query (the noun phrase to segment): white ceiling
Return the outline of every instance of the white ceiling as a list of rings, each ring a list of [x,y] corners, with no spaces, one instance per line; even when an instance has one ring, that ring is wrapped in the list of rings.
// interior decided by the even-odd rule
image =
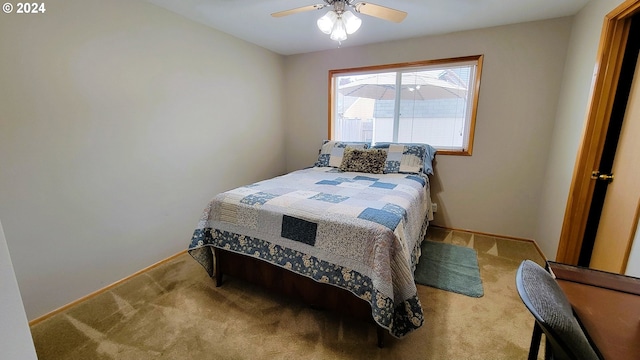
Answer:
[[[363,19],[361,28],[342,43],[341,47],[345,47],[408,38],[531,21],[574,15],[591,0],[374,0],[372,3],[405,11],[409,14],[404,21],[399,24],[382,20],[365,15],[356,14]],[[284,55],[288,55],[337,48],[339,43],[331,40],[316,27],[316,20],[327,12],[329,8],[300,13],[280,18],[270,17],[271,13],[324,2],[321,0],[146,0],[149,2],[226,33]]]

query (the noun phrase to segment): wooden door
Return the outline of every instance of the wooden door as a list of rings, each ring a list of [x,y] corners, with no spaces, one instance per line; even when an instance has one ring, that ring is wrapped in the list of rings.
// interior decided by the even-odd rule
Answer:
[[[640,133],[640,66],[636,65],[635,71],[616,152],[612,170],[614,178],[608,186],[599,222],[589,267],[597,269],[619,273],[624,273],[635,232],[635,220],[636,210],[640,196],[640,141],[636,141]]]
[[[624,55],[627,49],[627,41],[633,20],[640,11],[640,0],[627,0],[605,16],[597,58],[591,100],[582,139],[575,166],[556,257],[556,261],[570,264],[587,266],[590,262],[595,242],[594,235],[588,243],[585,238],[597,232],[591,230],[592,223],[597,227],[599,219],[591,223],[592,211],[601,209],[603,202],[597,207],[591,206],[597,181],[590,178],[592,170],[599,169],[609,126],[609,122],[617,95]],[[637,48],[634,54],[639,54]]]

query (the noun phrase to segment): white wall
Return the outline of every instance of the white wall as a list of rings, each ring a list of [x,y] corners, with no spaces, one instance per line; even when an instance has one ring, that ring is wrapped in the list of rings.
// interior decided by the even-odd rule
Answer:
[[[550,152],[546,167],[541,196],[539,209],[536,215],[537,223],[535,238],[541,249],[549,259],[555,259],[564,217],[565,210],[579,146],[582,139],[595,72],[597,51],[605,15],[622,3],[622,0],[591,0],[575,17],[570,39],[566,65],[564,70],[558,108],[550,146]]]
[[[440,155],[436,157],[435,175],[432,179],[432,196],[439,206],[433,223],[442,226],[533,239],[536,231],[539,200],[541,193],[554,123],[572,22],[572,17],[527,23],[363,46],[290,56],[286,57],[287,124],[286,128],[287,168],[292,170],[313,164],[322,140],[328,136],[327,92],[328,70],[335,69],[484,54],[484,60],[473,155],[469,157]]]
[[[35,350],[20,293],[13,269],[11,260],[1,222],[0,223],[0,324],[0,347],[3,359],[37,359]]]
[[[209,199],[220,191],[280,174],[285,170],[284,149],[284,57],[185,19],[153,5],[137,1],[64,0],[48,3],[45,15],[1,15],[0,28],[0,212],[28,317],[34,318],[99,289],[186,248],[201,213]]]

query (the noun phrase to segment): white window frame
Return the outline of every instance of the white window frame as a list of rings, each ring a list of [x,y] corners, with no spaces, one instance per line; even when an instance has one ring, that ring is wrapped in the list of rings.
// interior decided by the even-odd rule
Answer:
[[[463,144],[462,148],[450,148],[434,146],[438,151],[438,155],[463,155],[470,156],[472,153],[481,75],[482,69],[483,55],[472,56],[404,63],[382,65],[354,68],[331,70],[329,72],[329,119],[328,123],[329,133],[329,139],[337,140],[335,134],[334,118],[336,104],[337,87],[336,77],[348,75],[356,75],[395,72],[399,73],[444,68],[465,65],[472,65],[474,69],[469,85],[467,105],[464,124]],[[397,101],[394,110],[395,114],[394,125],[394,136],[397,131],[399,115],[399,101]],[[401,88],[397,85],[397,92]]]

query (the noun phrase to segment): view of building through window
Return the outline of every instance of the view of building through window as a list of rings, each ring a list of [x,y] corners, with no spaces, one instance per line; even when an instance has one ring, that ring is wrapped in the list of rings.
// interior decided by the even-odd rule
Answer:
[[[377,72],[374,68],[343,71],[335,70],[331,71],[332,94],[331,139],[347,141],[427,143],[442,151],[454,153],[470,153],[478,83],[481,56],[471,58],[457,59],[447,61],[439,60],[435,65],[428,61],[421,64],[394,68],[387,66]]]

